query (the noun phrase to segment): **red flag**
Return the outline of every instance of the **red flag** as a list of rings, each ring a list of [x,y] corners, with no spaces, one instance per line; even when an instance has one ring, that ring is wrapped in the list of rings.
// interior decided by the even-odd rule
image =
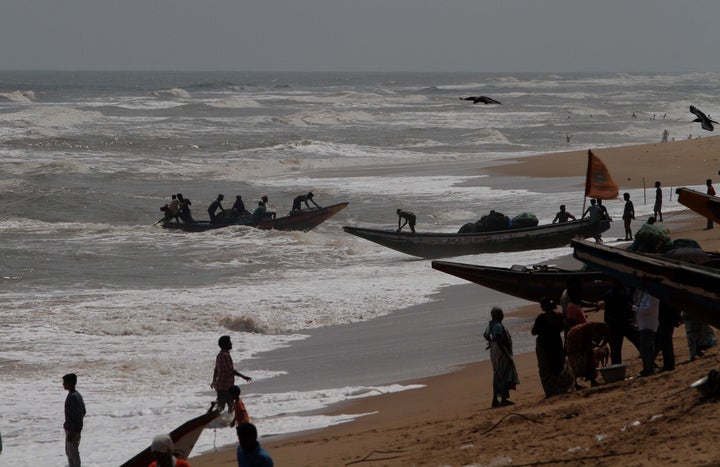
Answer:
[[[588,163],[586,179],[585,196],[600,199],[614,199],[618,197],[619,189],[618,185],[614,182],[604,163],[589,150],[588,153]]]

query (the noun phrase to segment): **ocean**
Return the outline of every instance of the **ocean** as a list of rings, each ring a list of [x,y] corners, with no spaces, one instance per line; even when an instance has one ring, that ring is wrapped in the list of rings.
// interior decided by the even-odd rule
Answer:
[[[406,307],[429,302],[441,288],[466,282],[429,269],[427,263],[343,233],[341,225],[393,228],[398,207],[416,212],[419,231],[452,231],[494,209],[512,215],[529,210],[548,223],[563,202],[577,216],[582,206],[582,178],[557,182],[493,178],[483,168],[514,157],[580,149],[659,142],[665,129],[673,140],[699,136],[687,107],[693,102],[712,115],[720,115],[719,73],[623,74],[101,72],[36,72],[0,72],[0,342],[2,465],[64,465],[62,374],[76,372],[88,410],[80,449],[85,466],[118,465],[148,445],[152,438],[203,412],[214,397],[210,384],[219,335],[232,335],[236,367],[253,360],[255,382],[270,381],[284,370],[262,370],[263,352],[290,346],[307,338],[309,330],[377,319]],[[269,195],[269,208],[282,214],[290,210],[293,197],[311,190],[320,206],[348,201],[350,206],[309,233],[265,231],[240,226],[193,234],[163,230],[153,224],[163,216],[159,208],[178,192],[191,199],[194,218],[207,219],[206,207],[222,192],[228,209],[239,194],[251,210],[262,195]],[[388,385],[325,387],[320,390],[253,393],[253,383],[241,386],[248,409],[261,433],[285,433],[342,422],[347,417],[325,417],[311,411],[335,402],[409,388],[387,381]],[[504,266],[548,261],[568,252],[567,248],[456,259]],[[205,430],[193,454],[235,441],[233,431]],[[503,105],[473,104],[458,97],[487,94]],[[653,206],[635,201],[638,217],[650,214]],[[607,203],[611,216],[620,217],[622,203]],[[642,199],[642,190],[629,190],[635,200]]]

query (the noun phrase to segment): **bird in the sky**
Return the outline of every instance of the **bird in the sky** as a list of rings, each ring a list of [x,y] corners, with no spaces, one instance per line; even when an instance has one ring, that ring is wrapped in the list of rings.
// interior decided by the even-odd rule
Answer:
[[[486,96],[472,96],[468,97],[464,97],[466,98],[461,97],[458,99],[463,100],[473,101],[473,104],[481,103],[486,104],[501,104],[501,102]]]
[[[709,131],[714,131],[713,123],[718,125],[718,122],[710,119],[707,115],[693,105],[691,105],[690,110],[697,118],[692,122],[700,122],[703,129]]]

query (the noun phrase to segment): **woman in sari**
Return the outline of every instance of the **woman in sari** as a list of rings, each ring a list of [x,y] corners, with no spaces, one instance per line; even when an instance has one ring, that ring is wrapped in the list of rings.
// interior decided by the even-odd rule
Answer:
[[[493,307],[491,311],[491,319],[484,333],[485,338],[488,342],[488,347],[490,350],[490,356],[493,367],[493,396],[492,407],[512,405],[515,404],[509,398],[509,391],[514,388],[519,384],[519,380],[513,358],[512,347],[512,340],[509,333],[502,324],[504,316],[503,310],[498,307]]]
[[[536,353],[540,378],[546,397],[565,393],[574,388],[574,375],[566,360],[564,347],[561,335],[564,329],[563,316],[555,310],[555,301],[545,296],[540,302],[542,312],[536,319],[531,333],[536,336]]]

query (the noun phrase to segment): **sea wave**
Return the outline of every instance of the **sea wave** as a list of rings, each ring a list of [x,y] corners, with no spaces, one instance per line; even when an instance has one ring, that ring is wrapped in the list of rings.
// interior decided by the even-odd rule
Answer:
[[[17,90],[10,92],[4,92],[0,93],[0,101],[5,100],[10,102],[23,103],[30,103],[36,100],[36,97],[34,92],[30,90],[24,91]]]

